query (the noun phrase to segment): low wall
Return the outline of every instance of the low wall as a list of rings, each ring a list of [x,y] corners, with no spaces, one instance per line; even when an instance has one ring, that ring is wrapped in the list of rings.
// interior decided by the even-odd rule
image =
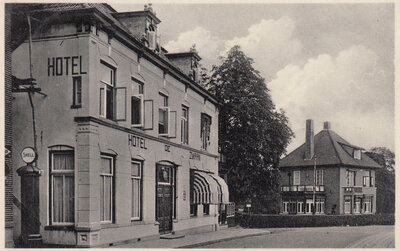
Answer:
[[[237,224],[243,227],[254,228],[269,228],[292,227],[313,227],[336,226],[345,226],[382,225],[394,225],[395,219],[394,214],[358,215],[292,215],[272,215],[252,214],[252,215],[237,213],[235,218]]]

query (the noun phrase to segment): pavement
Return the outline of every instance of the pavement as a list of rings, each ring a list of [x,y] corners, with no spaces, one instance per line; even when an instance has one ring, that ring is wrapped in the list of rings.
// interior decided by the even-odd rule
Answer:
[[[182,238],[174,239],[155,239],[132,243],[115,246],[112,248],[193,248],[216,243],[229,240],[248,237],[266,235],[271,233],[271,231],[264,229],[247,229],[239,227],[234,227],[216,231],[186,235]]]

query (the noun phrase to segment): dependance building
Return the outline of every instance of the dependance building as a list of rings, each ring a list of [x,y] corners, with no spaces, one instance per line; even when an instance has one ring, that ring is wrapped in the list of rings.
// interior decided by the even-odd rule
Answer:
[[[37,167],[41,169],[38,185],[39,218],[37,224],[43,243],[86,247],[107,245],[124,241],[155,237],[170,232],[183,233],[218,230],[225,223],[226,205],[229,201],[229,193],[226,183],[218,175],[218,104],[214,97],[198,84],[198,62],[200,58],[194,50],[183,53],[169,53],[158,44],[157,25],[161,22],[149,6],[143,11],[118,13],[107,4],[45,4],[31,8],[32,26],[32,74],[45,96],[34,93],[33,98],[36,119],[37,143]],[[24,165],[19,153],[27,146],[32,146],[32,117],[28,96],[24,93],[14,93],[13,110],[14,139],[13,148],[13,161],[15,169]],[[12,54],[13,75],[19,78],[29,78],[29,42],[25,41]],[[29,234],[20,209],[14,208],[14,237]],[[21,177],[14,175],[14,196],[21,201]]]
[[[363,149],[348,142],[332,130],[330,122],[324,122],[324,129],[314,136],[313,120],[307,120],[306,127],[306,142],[290,153],[280,161],[280,166],[281,176],[280,180],[281,186],[281,214],[300,214],[304,215],[311,214],[327,215],[344,214],[372,214],[376,213],[376,201],[375,170],[381,168],[377,163],[362,152]]]

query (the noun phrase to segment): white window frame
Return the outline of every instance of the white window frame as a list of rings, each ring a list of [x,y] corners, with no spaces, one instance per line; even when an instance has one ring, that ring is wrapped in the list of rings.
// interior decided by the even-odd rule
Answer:
[[[312,213],[313,209],[312,211],[313,200],[311,199],[307,199],[306,202],[306,208],[305,213],[308,214],[312,214],[313,212]]]
[[[301,184],[300,175],[300,170],[294,170],[293,173],[293,185],[299,185]],[[298,179],[296,183],[296,175]]]
[[[364,199],[364,213],[369,214],[367,213],[372,213],[372,206],[373,196],[366,196]]]
[[[201,132],[200,133],[201,145],[201,149],[206,150],[210,144],[211,140],[211,131],[212,117],[209,115],[205,113],[202,113],[201,115],[200,124],[201,122],[200,128]],[[203,117],[209,119],[209,126],[210,128],[209,133],[207,130],[203,130]]]
[[[322,169],[317,169],[316,172],[316,184],[317,186],[322,185],[320,186],[324,185],[323,180],[324,174],[324,170]]]
[[[75,199],[75,163],[74,150],[56,150],[50,152],[51,156],[51,166],[50,170],[51,188],[50,195],[51,193],[51,220],[50,218],[51,225],[74,225],[75,222],[57,222],[54,221],[54,205],[53,207],[54,199],[54,176],[62,176],[63,178],[63,197],[64,199],[65,189],[65,176],[70,176],[74,177],[74,192],[73,190],[74,197],[74,201]],[[54,154],[61,154],[64,153],[72,153],[73,158],[74,168],[73,170],[53,170],[54,168]],[[74,211],[73,213],[74,217],[74,221],[75,221],[75,200],[74,202]],[[64,216],[64,211],[63,213],[63,218]]]
[[[106,158],[111,160],[111,174],[107,173],[101,173],[100,171],[101,181],[99,182],[103,182],[103,189],[105,189],[105,180],[103,177],[103,176],[107,177],[111,177],[111,178],[110,187],[111,185],[110,201],[111,205],[110,206],[110,220],[101,220],[102,218],[100,214],[100,222],[103,223],[112,223],[113,221],[114,199],[113,195],[114,175],[114,157],[106,155],[101,155],[100,158]],[[105,219],[105,211],[103,208],[103,219]],[[105,198],[104,200],[104,205],[99,205],[104,207],[106,202]]]
[[[139,175],[137,176],[132,175],[132,172],[131,175],[131,184],[133,184],[133,180],[139,180],[140,187],[139,188],[139,204],[140,202],[138,209],[139,207],[139,217],[132,217],[133,203],[133,201],[131,201],[131,221],[137,221],[141,220],[142,214],[142,199],[143,179],[142,175],[143,167],[143,162],[141,161],[135,160],[131,160],[131,163],[139,164]],[[133,190],[130,192],[133,193]]]
[[[132,95],[132,97],[140,100],[140,123],[136,124],[132,124],[132,116],[131,119],[131,126],[134,127],[139,127],[139,128],[144,126],[144,94],[138,94],[136,95]],[[132,106],[131,104],[131,108],[132,110]],[[131,109],[131,113],[132,115],[132,111]]]
[[[298,201],[297,204],[297,213],[304,213],[303,208],[304,202],[300,201],[302,202]]]
[[[288,212],[288,206],[289,202],[288,201],[284,201],[283,204],[283,213],[287,214]]]
[[[189,108],[183,105],[182,106],[182,113],[184,109],[186,112],[186,117],[184,117],[181,113],[181,143],[184,144],[189,144]]]
[[[355,182],[355,172],[350,170],[346,170],[346,186],[349,187],[354,187],[355,185],[354,180]],[[350,177],[350,174],[352,174],[352,177]]]
[[[359,160],[361,160],[361,150],[359,149],[354,149],[353,154],[354,159]]]
[[[101,64],[110,69],[111,73],[110,83],[101,79],[100,82],[100,96],[103,89],[103,107],[101,107],[101,99],[100,101],[99,108],[100,112],[99,116],[105,118],[107,118],[107,87],[108,86],[111,88],[113,97],[112,103],[113,109],[112,114],[112,118],[108,118],[109,119],[114,120],[115,116],[115,99],[114,95],[115,91],[115,87],[116,75],[115,77],[116,72],[116,68],[103,61],[100,61],[100,65]]]
[[[352,209],[351,206],[352,202],[350,198],[350,200],[346,199],[346,196],[344,199],[344,209],[343,207],[344,214],[351,214]]]
[[[354,213],[356,214],[360,214],[361,212],[361,201],[356,198],[355,201]]]
[[[166,127],[164,123],[164,127],[166,131],[165,133],[165,131],[162,133],[159,132],[159,136],[163,136],[167,137],[169,136],[170,126],[170,108],[168,107],[160,107],[159,110],[163,110],[167,115],[167,125]],[[160,117],[159,119],[159,127],[160,125]],[[162,122],[165,123],[165,122],[166,121]]]

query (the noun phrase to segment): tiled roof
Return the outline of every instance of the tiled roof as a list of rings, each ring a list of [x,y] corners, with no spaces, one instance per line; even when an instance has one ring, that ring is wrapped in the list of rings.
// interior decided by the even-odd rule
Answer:
[[[353,158],[353,149],[362,149],[362,148],[352,145],[345,140],[333,131],[331,130],[323,130],[314,136],[314,150],[316,158],[316,162],[318,166],[323,165],[336,165],[360,167],[380,168],[381,167],[364,153],[361,154],[361,159],[359,160]],[[305,160],[305,155],[306,145],[305,143],[299,147],[285,157],[280,162],[280,167],[289,167],[312,166],[314,165],[314,159],[309,160]]]

